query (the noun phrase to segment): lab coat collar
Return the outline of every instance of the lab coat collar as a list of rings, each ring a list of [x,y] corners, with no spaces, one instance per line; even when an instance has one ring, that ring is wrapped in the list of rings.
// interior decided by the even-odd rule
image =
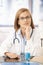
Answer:
[[[18,35],[21,35],[21,29],[17,29],[19,30],[15,33]]]

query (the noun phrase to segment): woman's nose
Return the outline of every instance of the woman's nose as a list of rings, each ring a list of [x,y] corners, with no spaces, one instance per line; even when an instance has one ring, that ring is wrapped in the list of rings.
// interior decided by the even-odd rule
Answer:
[[[26,17],[24,20],[25,21],[27,21]]]

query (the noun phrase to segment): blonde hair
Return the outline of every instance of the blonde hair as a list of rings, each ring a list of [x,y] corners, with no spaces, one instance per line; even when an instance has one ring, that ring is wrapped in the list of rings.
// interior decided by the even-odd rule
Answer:
[[[30,13],[29,10],[26,8],[22,8],[18,10],[15,17],[14,25],[14,29],[17,31],[20,27],[20,25],[18,23],[20,14],[26,11]],[[31,17],[31,28],[34,29],[34,26],[32,16]],[[30,15],[31,15],[32,14],[30,14]]]

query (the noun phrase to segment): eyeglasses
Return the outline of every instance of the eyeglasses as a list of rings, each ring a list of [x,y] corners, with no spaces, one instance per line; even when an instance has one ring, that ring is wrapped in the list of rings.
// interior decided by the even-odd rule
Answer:
[[[27,16],[25,17],[21,17],[18,19],[24,21],[25,19],[28,20],[32,17],[31,16]]]

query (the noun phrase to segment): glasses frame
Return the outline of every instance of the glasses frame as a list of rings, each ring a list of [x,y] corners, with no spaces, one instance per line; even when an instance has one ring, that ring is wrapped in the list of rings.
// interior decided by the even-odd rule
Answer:
[[[20,20],[24,21],[26,19],[27,20],[31,19],[31,16],[27,16],[25,17],[19,17],[19,21]]]

